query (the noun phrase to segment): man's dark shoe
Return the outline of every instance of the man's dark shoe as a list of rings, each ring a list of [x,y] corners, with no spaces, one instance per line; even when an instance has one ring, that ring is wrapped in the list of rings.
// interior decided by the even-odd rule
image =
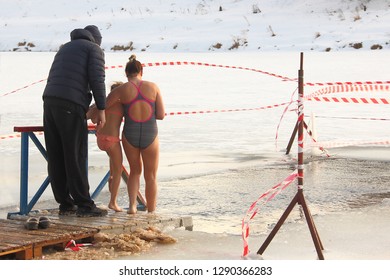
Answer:
[[[77,209],[78,209],[76,205],[71,206],[73,207],[61,207],[60,205],[59,210],[59,215],[63,216],[67,216],[76,214]]]
[[[80,217],[99,217],[104,216],[108,214],[108,211],[104,209],[97,208],[95,204],[92,208],[80,207],[78,209],[76,213],[77,216]]]

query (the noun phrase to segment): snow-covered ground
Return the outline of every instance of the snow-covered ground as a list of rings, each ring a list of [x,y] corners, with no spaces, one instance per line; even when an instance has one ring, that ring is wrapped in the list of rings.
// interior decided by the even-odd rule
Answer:
[[[62,0],[12,0],[0,0],[0,51],[55,51],[65,42],[69,40],[69,33],[75,28],[82,28],[89,24],[94,24],[99,27],[103,36],[102,47],[107,51],[126,49],[135,52],[178,52],[273,51],[283,50],[294,51],[333,51],[363,49],[390,49],[390,0],[269,0],[265,1],[253,0],[163,0],[136,1],[132,0],[80,0],[76,1]]]

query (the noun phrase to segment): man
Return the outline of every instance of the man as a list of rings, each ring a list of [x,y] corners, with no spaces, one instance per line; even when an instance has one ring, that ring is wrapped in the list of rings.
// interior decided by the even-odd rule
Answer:
[[[105,79],[105,61],[104,54],[100,46],[102,37],[97,27],[93,25],[89,25],[82,29],[76,29],[71,32],[71,41],[63,45],[57,53],[52,64],[45,89],[43,94],[44,112],[43,120],[44,124],[44,133],[48,159],[48,171],[54,196],[59,205],[59,215],[67,215],[76,213],[77,216],[102,216],[107,214],[107,210],[99,209],[90,197],[87,173],[87,157],[88,131],[86,113],[93,97],[98,109],[97,124],[101,126],[105,125],[105,108],[106,102]]]

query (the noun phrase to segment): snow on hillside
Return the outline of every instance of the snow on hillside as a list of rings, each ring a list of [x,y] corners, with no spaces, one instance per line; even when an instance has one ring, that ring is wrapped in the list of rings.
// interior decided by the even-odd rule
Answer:
[[[282,50],[297,51],[330,51],[364,49],[390,49],[390,0],[223,0],[149,0],[145,1],[123,0],[80,0],[76,1],[62,0],[0,0],[0,51],[56,51],[64,43],[69,40],[69,33],[75,28],[82,28],[89,24],[95,24],[100,28],[103,36],[102,46],[106,51],[125,50],[155,52],[175,52],[270,51]]]

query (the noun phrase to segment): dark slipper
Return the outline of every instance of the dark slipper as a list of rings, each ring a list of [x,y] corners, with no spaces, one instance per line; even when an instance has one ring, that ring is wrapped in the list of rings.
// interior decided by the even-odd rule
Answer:
[[[34,230],[38,229],[39,222],[37,218],[33,217],[29,217],[25,223],[25,228],[29,230]]]
[[[39,218],[39,228],[44,229],[48,228],[50,226],[50,222],[51,223],[49,218],[44,216],[43,216]]]

